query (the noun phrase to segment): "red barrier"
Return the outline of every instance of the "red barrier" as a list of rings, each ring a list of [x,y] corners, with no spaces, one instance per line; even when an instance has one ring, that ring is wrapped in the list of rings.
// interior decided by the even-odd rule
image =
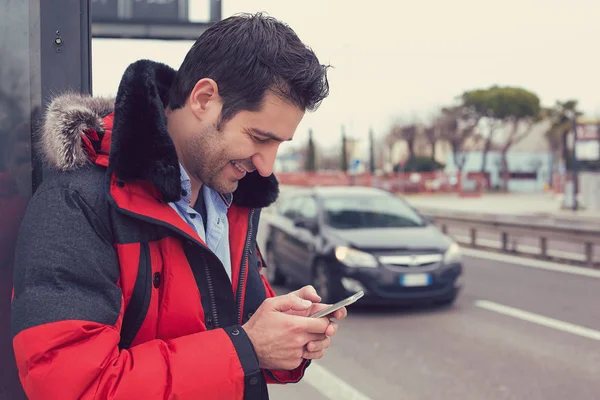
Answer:
[[[376,187],[393,192],[406,193],[457,193],[459,190],[459,181],[456,174],[450,174],[442,172],[428,172],[424,173],[408,172],[404,172],[377,176],[367,173],[352,175],[339,172],[281,172],[276,174],[278,179],[281,184],[299,186],[330,186],[334,185],[351,186],[363,186]]]
[[[463,180],[458,174],[442,172],[407,172],[379,175],[379,176],[366,173],[352,175],[339,172],[326,172],[280,172],[275,174],[282,185],[303,186],[361,186],[376,187],[396,193],[417,193],[421,194],[434,193],[455,193],[465,197],[481,196],[489,186],[488,177],[480,173],[469,173]],[[475,189],[465,190],[465,186],[473,186],[463,184],[473,182]]]
[[[563,194],[565,189],[566,183],[571,180],[571,176],[567,175],[566,173],[562,173],[554,172],[552,178],[552,191],[556,194]]]

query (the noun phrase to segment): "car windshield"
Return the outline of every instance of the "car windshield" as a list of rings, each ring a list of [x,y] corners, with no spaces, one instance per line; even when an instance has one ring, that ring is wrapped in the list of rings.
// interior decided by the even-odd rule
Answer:
[[[419,215],[399,198],[392,196],[378,195],[374,196],[362,195],[360,196],[325,198],[324,203],[325,221],[328,226],[337,229],[391,228],[417,227],[424,226],[424,221]]]

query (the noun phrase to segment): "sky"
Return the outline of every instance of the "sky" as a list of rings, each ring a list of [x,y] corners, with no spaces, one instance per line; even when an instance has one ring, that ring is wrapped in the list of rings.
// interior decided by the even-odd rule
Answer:
[[[427,121],[440,107],[450,104],[464,91],[498,84],[523,87],[536,93],[546,107],[558,100],[577,99],[588,116],[600,116],[600,87],[598,80],[600,69],[600,3],[596,0],[505,0],[501,1],[483,0],[372,0],[359,2],[355,0],[223,0],[223,18],[241,12],[265,12],[289,24],[304,43],[312,48],[322,63],[333,65],[329,72],[330,94],[317,111],[306,115],[297,130],[294,142],[305,141],[309,127],[313,129],[315,139],[320,145],[331,146],[339,142],[343,124],[348,135],[360,140],[367,140],[369,128],[377,135],[386,135],[394,121]],[[128,64],[140,58],[149,58],[178,68],[192,42],[93,39],[92,47],[93,89],[95,95],[114,96],[121,76]],[[190,19],[201,22],[208,19],[208,0],[190,0]]]

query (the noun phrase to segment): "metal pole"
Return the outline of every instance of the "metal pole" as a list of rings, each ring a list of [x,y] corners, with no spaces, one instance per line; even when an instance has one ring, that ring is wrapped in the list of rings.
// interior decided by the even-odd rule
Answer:
[[[68,91],[79,93],[91,94],[92,89],[91,68],[91,33],[90,0],[56,0],[52,1],[39,1],[40,73],[42,111],[55,95]],[[45,173],[40,153],[33,151],[33,185],[34,191],[40,185]]]
[[[221,20],[222,18],[222,4],[221,0],[211,0],[210,3],[210,22],[217,22]]]
[[[188,22],[189,20],[189,5],[188,0],[179,0],[179,5],[178,16],[180,21]]]

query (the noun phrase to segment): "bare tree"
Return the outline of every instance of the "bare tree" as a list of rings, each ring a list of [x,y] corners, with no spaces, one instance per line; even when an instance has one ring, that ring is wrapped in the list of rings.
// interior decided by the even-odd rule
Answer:
[[[426,126],[424,130],[424,134],[431,146],[431,159],[434,163],[436,160],[436,145],[441,134],[441,128],[435,124],[430,125]]]
[[[546,118],[550,119],[551,125],[546,133],[546,138],[553,154],[553,171],[557,166],[558,160],[562,158],[569,169],[570,165],[570,158],[566,143],[568,134],[572,129],[573,123],[573,119],[578,117],[583,114],[578,108],[578,100],[568,100],[566,101],[557,101],[554,107],[546,109],[543,111]]]
[[[435,124],[439,132],[439,139],[445,140],[451,145],[453,161],[459,172],[462,172],[468,155],[467,148],[468,143],[477,139],[476,129],[481,117],[476,113],[471,112],[468,108],[461,106],[450,106],[442,109],[440,116],[437,118]]]
[[[407,144],[408,149],[409,153],[409,158],[408,162],[414,159],[415,155],[415,143],[417,138],[418,132],[418,128],[416,124],[412,124],[402,125],[398,120],[392,127],[388,136],[388,144],[391,145],[395,141],[400,140],[404,140]]]

